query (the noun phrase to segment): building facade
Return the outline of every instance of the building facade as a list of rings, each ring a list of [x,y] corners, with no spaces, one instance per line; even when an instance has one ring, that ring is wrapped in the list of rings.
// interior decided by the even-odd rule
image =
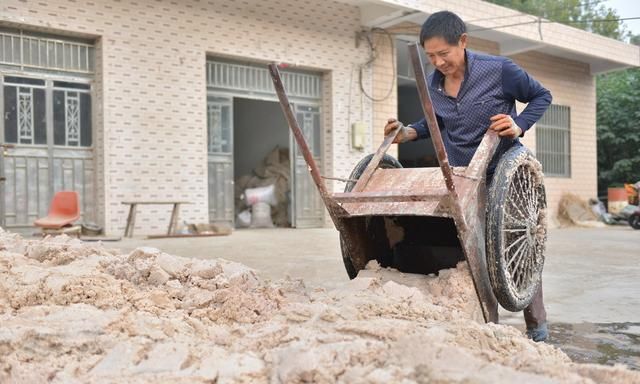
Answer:
[[[297,115],[325,177],[346,178],[357,161],[378,146],[385,119],[398,115],[404,89],[411,89],[411,76],[404,76],[398,46],[415,39],[419,26],[428,14],[446,7],[469,21],[472,49],[510,56],[554,93],[553,109],[524,140],[543,161],[551,210],[565,190],[588,198],[596,195],[595,73],[640,65],[638,48],[558,24],[524,24],[531,19],[516,12],[479,1],[310,1],[142,0],[136,1],[101,0],[79,3],[72,0],[34,1],[4,0],[0,6],[0,95],[4,118],[0,120],[0,140],[3,144],[0,219],[6,228],[30,228],[33,220],[46,214],[51,197],[58,190],[77,190],[81,196],[82,221],[98,223],[109,234],[122,234],[127,216],[126,200],[187,201],[181,211],[181,220],[189,223],[232,222],[236,216],[234,182],[267,154],[269,147],[293,147],[266,69],[267,62],[278,62]],[[297,227],[327,225],[327,218],[298,153],[290,150],[290,223]],[[166,206],[139,206],[136,233],[156,233],[165,230],[169,217]],[[502,29],[500,16],[521,20],[523,24]],[[329,189],[340,190],[344,184],[328,179]]]

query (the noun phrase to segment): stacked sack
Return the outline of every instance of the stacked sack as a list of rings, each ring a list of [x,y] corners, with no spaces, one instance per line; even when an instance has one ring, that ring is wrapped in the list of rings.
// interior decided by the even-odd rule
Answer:
[[[289,217],[290,197],[290,171],[289,152],[288,148],[275,147],[251,173],[240,177],[235,180],[235,210],[237,214],[236,227],[252,227],[252,217],[253,213],[263,214],[267,207],[263,205],[254,208],[256,201],[247,199],[247,196],[267,196],[269,201],[257,201],[268,203],[271,214],[271,226],[287,227],[291,225]],[[266,190],[260,190],[260,188],[273,188]]]
[[[271,217],[271,207],[278,204],[275,194],[275,186],[272,184],[264,187],[250,188],[246,189],[242,197],[245,203],[249,208],[239,213],[237,219],[237,227],[264,228],[273,228],[274,224]]]

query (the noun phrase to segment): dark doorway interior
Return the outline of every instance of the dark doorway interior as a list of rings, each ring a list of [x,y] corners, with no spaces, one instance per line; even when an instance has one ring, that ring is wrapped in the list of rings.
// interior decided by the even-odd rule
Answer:
[[[274,185],[275,204],[271,204],[271,215],[274,226],[281,227],[291,227],[291,188],[289,142],[289,130],[280,106],[277,102],[234,97],[233,102],[234,119],[233,123],[234,141],[234,170],[236,209],[236,214],[251,208],[246,202],[243,195],[247,188],[265,187],[270,185]]]
[[[402,165],[407,168],[418,167],[434,167],[438,166],[437,160],[431,139],[421,140],[405,143],[399,145],[399,160]],[[415,84],[408,84],[398,86],[398,119],[406,125],[419,121],[424,116]]]

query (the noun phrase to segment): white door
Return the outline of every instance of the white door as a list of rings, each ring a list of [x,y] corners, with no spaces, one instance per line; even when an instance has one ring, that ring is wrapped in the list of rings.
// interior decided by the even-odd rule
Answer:
[[[90,83],[62,81],[23,76],[2,76],[0,80],[2,91],[0,98],[0,110],[3,114],[2,125],[2,142],[4,149],[2,157],[2,170],[5,181],[0,183],[4,197],[1,211],[3,224],[10,228],[30,227],[36,219],[46,215],[53,195],[59,190],[72,190],[78,192],[80,199],[81,221],[95,221],[93,149],[92,145],[91,102]]]
[[[207,98],[207,122],[208,130],[207,134],[208,142],[208,178],[209,222],[214,223],[222,223],[233,227],[234,221],[234,203],[233,138],[233,103],[231,97],[220,97],[209,94]]]
[[[291,148],[293,148],[292,171],[293,210],[294,214],[293,221],[293,226],[300,228],[323,227],[323,219],[324,207],[322,201],[309,172],[308,167],[291,134]],[[321,163],[321,153],[322,149],[321,134],[321,123],[320,108],[316,105],[295,104],[294,107],[297,121],[302,131],[315,160],[320,168]]]

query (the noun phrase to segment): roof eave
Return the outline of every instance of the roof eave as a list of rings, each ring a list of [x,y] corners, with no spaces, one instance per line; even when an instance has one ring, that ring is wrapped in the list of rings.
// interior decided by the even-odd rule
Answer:
[[[531,51],[541,52],[589,64],[592,75],[634,67],[640,67],[640,47],[635,46],[564,25],[550,22],[503,7],[477,0],[468,0],[464,6],[451,3],[447,5],[448,9],[460,15],[467,24],[470,35],[476,37],[495,42],[499,45],[501,55],[510,56]],[[414,2],[403,0],[341,0],[359,6],[361,10],[362,25],[368,27],[388,28],[407,22],[421,25],[431,12],[441,10],[435,6],[436,0],[431,5],[424,2]]]

